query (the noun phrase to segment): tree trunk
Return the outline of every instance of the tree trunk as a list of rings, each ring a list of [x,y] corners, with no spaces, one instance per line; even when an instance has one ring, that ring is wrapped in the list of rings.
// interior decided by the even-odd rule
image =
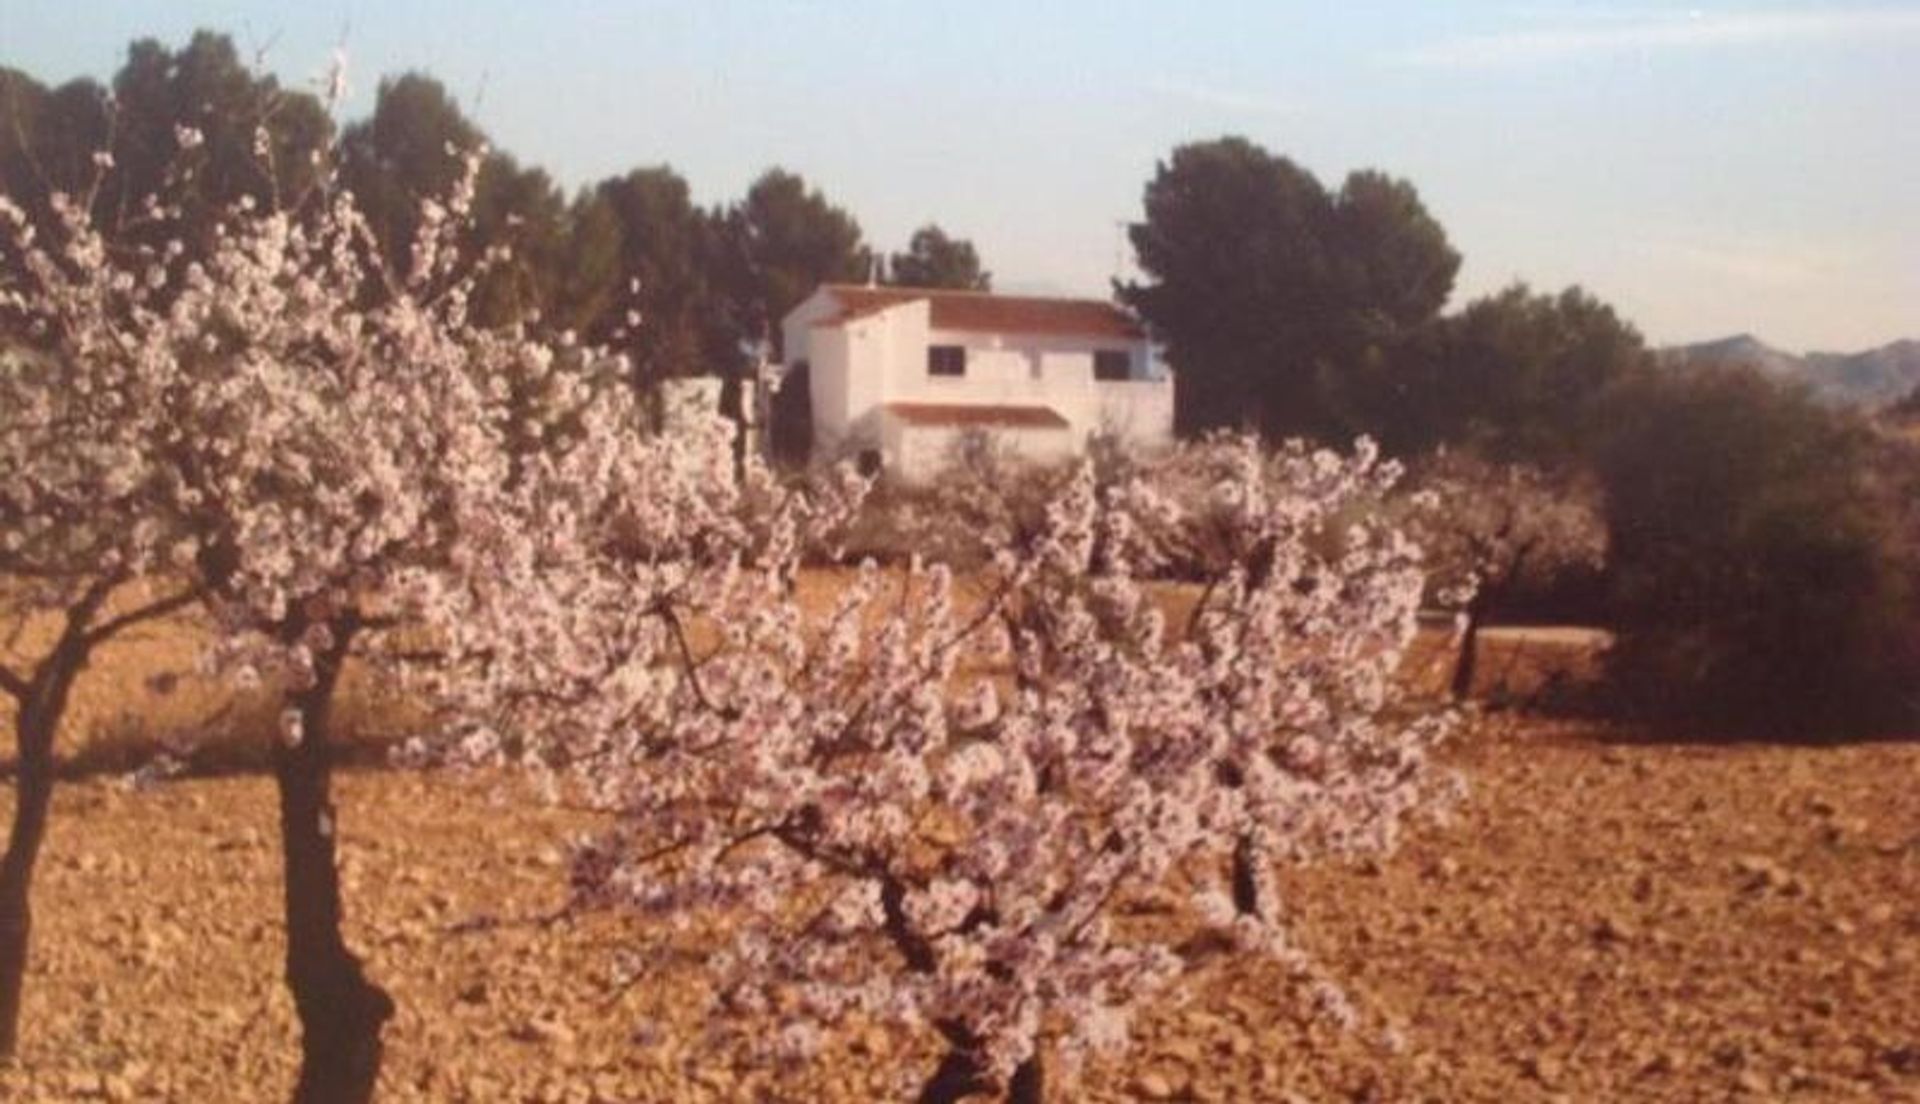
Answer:
[[[966,1098],[988,1092],[994,1087],[971,1052],[950,1048],[917,1098],[917,1104],[956,1104]]]
[[[329,794],[332,750],[328,728],[332,697],[351,637],[352,627],[335,625],[337,640],[315,660],[315,685],[289,697],[302,725],[298,741],[277,743],[273,760],[279,797],[285,881],[286,975],[302,1027],[302,1063],[293,1098],[295,1104],[364,1104],[373,1097],[382,1057],[381,1030],[395,1009],[387,993],[367,978],[357,957],[346,947],[341,930],[342,909],[335,849],[335,822]]]
[[[1243,835],[1236,842],[1232,857],[1231,880],[1233,902],[1237,912],[1242,915],[1260,915],[1260,903],[1258,896],[1259,879],[1255,864],[1258,860],[1251,840]]]
[[[26,968],[28,964],[32,923],[30,895],[33,874],[45,837],[55,783],[55,744],[73,686],[87,664],[92,647],[102,635],[110,635],[117,627],[97,628],[92,622],[120,580],[111,574],[93,580],[66,610],[65,627],[55,645],[27,679],[11,681],[7,689],[16,699],[16,804],[5,855],[0,860],[0,1057],[10,1057],[17,1051]],[[137,618],[123,615],[116,626],[123,627]]]
[[[1044,1067],[1040,1056],[1037,1051],[1034,1056],[1017,1066],[1008,1087],[1006,1099],[1007,1104],[1044,1104]]]
[[[971,1096],[984,1096],[996,1087],[974,1057],[963,1050],[948,1050],[947,1055],[916,1097],[916,1104],[954,1104]],[[1006,1085],[1006,1104],[1042,1104],[1046,1098],[1046,1073],[1039,1053],[1014,1068],[1014,1076]]]
[[[1450,695],[1455,701],[1464,700],[1471,694],[1476,673],[1478,653],[1478,635],[1484,616],[1484,602],[1477,596],[1470,600],[1465,611],[1465,625],[1450,684]]]
[[[950,1049],[917,1098],[917,1104],[954,1104],[968,1097],[989,1094],[996,1087],[972,1054],[958,1049]],[[1044,1067],[1037,1053],[1017,1067],[1007,1085],[1004,1101],[1008,1104],[1044,1104]]]
[[[17,768],[15,809],[5,857],[0,860],[0,1057],[16,1053],[31,928],[30,888],[35,866],[45,835],[54,787],[54,743],[60,716],[78,664],[70,671],[56,669],[34,682],[33,691],[19,703],[16,721]]]

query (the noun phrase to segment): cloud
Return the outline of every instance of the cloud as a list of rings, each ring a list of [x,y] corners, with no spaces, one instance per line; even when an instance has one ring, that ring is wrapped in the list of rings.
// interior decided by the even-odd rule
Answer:
[[[1766,45],[1826,41],[1879,41],[1891,36],[1920,35],[1920,10],[1879,7],[1788,10],[1749,12],[1693,10],[1671,15],[1624,14],[1618,19],[1582,19],[1576,24],[1451,37],[1393,53],[1388,59],[1399,64],[1423,67],[1476,68],[1531,64],[1611,53]]]
[[[1162,96],[1209,108],[1234,112],[1275,115],[1296,114],[1302,109],[1297,104],[1240,91],[1161,77],[1148,85],[1151,91]]]

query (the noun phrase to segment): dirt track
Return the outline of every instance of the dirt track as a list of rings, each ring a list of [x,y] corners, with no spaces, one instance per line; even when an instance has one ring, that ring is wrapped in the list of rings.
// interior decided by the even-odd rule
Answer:
[[[1397,857],[1371,868],[1298,870],[1287,877],[1305,941],[1404,1042],[1398,1053],[1303,1019],[1286,979],[1261,964],[1215,964],[1145,1018],[1137,1045],[1062,1100],[1920,1100],[1920,744],[1833,749],[1603,745],[1581,734],[1537,727],[1485,733],[1459,753],[1475,789],[1452,826],[1420,830]],[[544,932],[517,926],[456,936],[447,929],[477,914],[532,915],[555,902],[561,841],[583,821],[492,800],[449,779],[389,771],[349,774],[339,787],[352,938],[404,1009],[391,1029],[386,1100],[897,1100],[899,1082],[929,1068],[925,1042],[874,1030],[856,1034],[804,1073],[742,1081],[723,1052],[702,1049],[692,1014],[697,972],[622,993],[610,979],[620,924],[607,920]],[[270,783],[254,777],[166,783],[134,793],[105,778],[64,787],[39,890],[38,937],[23,1061],[0,1076],[0,1099],[277,1100],[290,1082],[294,1021],[278,981],[277,873]],[[633,1047],[630,1033],[649,1026],[673,1040],[666,1054]]]

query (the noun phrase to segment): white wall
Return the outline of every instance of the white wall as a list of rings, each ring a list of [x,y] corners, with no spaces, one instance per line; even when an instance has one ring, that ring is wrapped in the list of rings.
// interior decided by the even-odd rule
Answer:
[[[1170,377],[1164,380],[1137,380],[1095,383],[1091,427],[1093,433],[1109,433],[1148,449],[1169,448],[1173,442],[1173,385]]]
[[[832,451],[848,436],[851,417],[848,395],[850,371],[848,334],[845,330],[832,327],[813,328],[802,347],[805,356],[795,358],[788,363],[807,360],[815,452]]]
[[[1077,449],[1090,434],[1110,430],[1143,447],[1158,448],[1172,441],[1172,378],[1154,359],[1147,340],[933,330],[928,300],[912,301],[843,323],[819,324],[839,313],[830,292],[822,288],[786,318],[783,329],[787,362],[807,360],[810,366],[816,454],[880,447],[890,467],[901,468],[900,451],[910,447],[917,458],[945,446],[922,446],[932,427],[882,426],[878,411],[885,403],[904,401],[951,404],[1043,406],[1055,410],[1070,423],[1067,431],[1041,430],[1015,435],[1023,452],[1031,448],[1035,454]],[[958,345],[967,349],[966,375],[957,378],[929,376],[926,368],[929,345]],[[1123,349],[1131,355],[1133,379],[1104,383],[1093,379],[1094,352]]]
[[[809,340],[814,324],[837,313],[839,309],[839,303],[826,288],[821,287],[793,309],[782,321],[782,347],[780,351],[783,362],[790,364],[810,357]]]
[[[946,468],[965,435],[973,431],[972,427],[912,425],[891,414],[883,419],[880,443],[888,474],[912,484],[929,481]],[[981,427],[997,445],[1012,454],[1032,463],[1049,464],[1067,461],[1079,452],[1079,440],[1070,429],[1063,427]]]

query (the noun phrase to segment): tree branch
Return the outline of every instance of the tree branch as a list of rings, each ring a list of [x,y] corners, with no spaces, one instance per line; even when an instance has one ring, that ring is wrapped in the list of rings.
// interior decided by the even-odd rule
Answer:
[[[717,708],[708,696],[700,679],[699,672],[705,661],[696,658],[686,635],[683,624],[676,610],[669,604],[656,603],[655,612],[667,623],[680,653],[689,683],[702,707],[729,720],[737,718],[737,710]]]
[[[135,624],[164,616],[187,606],[200,599],[204,592],[196,587],[148,603],[113,618],[87,631],[84,638],[89,647],[96,645]]]
[[[4,665],[0,665],[0,689],[20,702],[24,702],[28,692],[28,683],[23,677]]]

